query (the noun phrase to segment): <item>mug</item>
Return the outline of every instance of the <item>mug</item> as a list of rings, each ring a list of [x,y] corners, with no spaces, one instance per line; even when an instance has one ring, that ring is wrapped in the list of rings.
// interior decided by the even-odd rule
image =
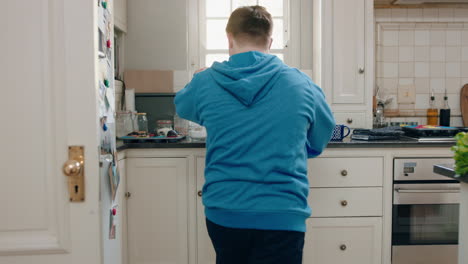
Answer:
[[[348,126],[342,125],[336,125],[333,131],[330,141],[336,141],[340,142],[341,141],[350,134],[351,130]],[[346,134],[345,133],[345,129],[347,129]]]

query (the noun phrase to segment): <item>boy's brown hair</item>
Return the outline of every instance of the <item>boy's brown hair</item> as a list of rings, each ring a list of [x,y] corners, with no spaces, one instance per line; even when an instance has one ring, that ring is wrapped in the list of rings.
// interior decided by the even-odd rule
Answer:
[[[256,5],[257,6],[248,6],[240,7],[233,11],[227,23],[226,32],[232,34],[235,39],[242,42],[246,42],[257,45],[268,45],[272,33],[273,25],[273,21],[271,15],[264,7]]]

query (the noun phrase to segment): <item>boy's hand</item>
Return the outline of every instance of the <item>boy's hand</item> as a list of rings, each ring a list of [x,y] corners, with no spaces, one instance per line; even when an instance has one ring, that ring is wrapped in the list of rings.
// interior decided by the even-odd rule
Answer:
[[[194,74],[196,74],[205,70],[209,68],[208,67],[205,67],[201,68],[195,71]]]

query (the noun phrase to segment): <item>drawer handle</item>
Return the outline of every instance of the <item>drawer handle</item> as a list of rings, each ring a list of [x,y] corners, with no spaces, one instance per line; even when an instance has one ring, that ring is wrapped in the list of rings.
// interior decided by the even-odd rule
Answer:
[[[198,196],[201,197],[202,197],[202,192],[200,189],[197,193]]]
[[[364,74],[365,70],[364,68],[359,68],[359,71],[358,69],[359,74]]]
[[[341,170],[341,175],[343,176],[347,176],[348,174],[347,170]]]
[[[342,200],[341,203],[342,206],[345,207],[349,204],[348,203],[346,200]]]
[[[347,118],[346,122],[349,124],[352,124],[353,123],[353,119],[351,118]]]
[[[347,247],[345,244],[341,244],[343,245],[340,245],[340,249],[343,251],[344,251],[348,248]]]

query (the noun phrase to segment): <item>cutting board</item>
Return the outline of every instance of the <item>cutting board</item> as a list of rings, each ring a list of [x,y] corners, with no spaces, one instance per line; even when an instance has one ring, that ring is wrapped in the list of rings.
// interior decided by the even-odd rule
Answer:
[[[468,84],[465,84],[462,88],[460,94],[460,105],[463,122],[463,126],[466,127],[468,127]]]

